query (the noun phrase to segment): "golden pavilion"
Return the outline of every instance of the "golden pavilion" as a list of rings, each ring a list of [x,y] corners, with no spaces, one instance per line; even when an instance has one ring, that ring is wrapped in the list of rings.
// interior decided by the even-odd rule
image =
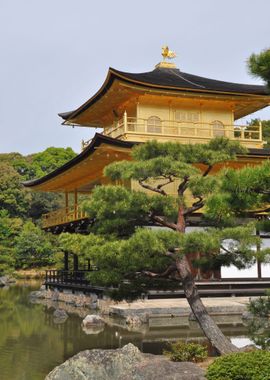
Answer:
[[[64,125],[103,129],[101,133],[96,133],[92,140],[82,143],[82,152],[73,159],[46,176],[25,183],[25,185],[35,191],[65,193],[65,208],[46,214],[43,218],[43,228],[58,234],[63,231],[79,231],[87,227],[90,219],[80,208],[80,195],[90,193],[95,186],[109,183],[109,179],[103,175],[104,167],[114,161],[130,159],[132,145],[154,139],[161,142],[168,141],[176,141],[182,144],[205,143],[217,136],[225,136],[232,140],[236,140],[248,148],[248,154],[238,157],[238,161],[225,164],[235,167],[251,164],[258,164],[270,157],[270,149],[264,149],[261,124],[250,127],[237,124],[238,120],[270,105],[270,94],[266,86],[232,83],[207,78],[183,72],[166,59],[176,55],[164,46],[163,53],[164,60],[155,66],[153,71],[141,73],[127,73],[110,68],[103,84],[96,94],[75,110],[59,114]],[[124,184],[136,190],[139,186],[134,180]],[[173,194],[177,190],[172,187],[169,192]],[[219,170],[219,164],[213,170]]]

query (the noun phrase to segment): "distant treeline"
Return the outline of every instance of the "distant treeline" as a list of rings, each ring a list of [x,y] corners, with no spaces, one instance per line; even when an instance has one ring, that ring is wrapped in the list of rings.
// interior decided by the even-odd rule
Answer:
[[[44,233],[40,227],[40,219],[41,215],[63,206],[63,198],[62,194],[32,192],[23,186],[21,182],[41,177],[47,174],[71,159],[76,155],[71,148],[57,148],[51,147],[42,152],[26,156],[16,153],[0,154],[0,262],[0,275],[4,274],[17,268],[25,268],[49,265],[54,264],[57,259],[57,254],[59,250],[56,238],[52,234]]]

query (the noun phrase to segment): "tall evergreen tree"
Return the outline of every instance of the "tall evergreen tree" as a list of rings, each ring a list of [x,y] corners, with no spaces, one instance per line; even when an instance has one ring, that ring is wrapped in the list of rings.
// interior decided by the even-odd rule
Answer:
[[[120,298],[134,298],[150,289],[165,287],[177,287],[181,281],[184,292],[192,310],[206,336],[222,355],[236,350],[208,314],[200,298],[196,287],[192,266],[214,270],[223,265],[233,264],[239,268],[243,268],[253,264],[256,259],[256,252],[252,249],[257,242],[257,238],[254,234],[254,224],[247,222],[259,206],[268,210],[270,182],[270,167],[269,163],[257,168],[248,167],[237,171],[226,168],[217,174],[216,168],[236,159],[236,155],[245,153],[245,149],[235,142],[222,138],[217,138],[207,144],[197,145],[183,145],[176,143],[158,143],[154,141],[136,146],[132,152],[133,161],[124,161],[112,163],[105,170],[105,175],[116,181],[122,181],[127,186],[100,186],[95,189],[85,208],[93,220],[90,236],[63,234],[61,238],[63,247],[92,261],[99,267],[99,271],[91,272],[90,277],[91,283],[114,287],[113,296]],[[202,222],[211,227],[202,230],[186,233],[186,229],[193,217],[203,212]],[[132,182],[137,184],[142,191],[134,191],[127,185]],[[261,250],[260,259],[270,252]],[[169,195],[169,189],[175,189],[175,196]]]

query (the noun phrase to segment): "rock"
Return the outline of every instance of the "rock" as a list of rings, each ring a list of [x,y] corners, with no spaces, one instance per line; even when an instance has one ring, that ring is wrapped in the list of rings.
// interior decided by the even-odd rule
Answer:
[[[31,293],[30,291],[29,297],[32,299],[44,299],[45,297],[45,295],[43,291],[32,291]]]
[[[12,283],[15,283],[16,281],[16,280],[9,276],[1,276],[0,279],[0,287],[2,286],[6,286]]]
[[[59,292],[56,288],[56,290],[54,290],[51,297],[52,301],[58,301],[59,297]]]
[[[57,367],[51,372],[47,376],[45,380],[154,380],[207,380],[204,376],[204,370],[193,363],[187,362],[178,363],[169,361],[169,359],[163,356],[157,356],[149,354],[143,354],[133,344],[129,344],[120,349],[110,350],[99,350],[97,349],[84,351],[76,355]]]
[[[98,302],[96,301],[94,301],[90,303],[89,308],[95,310],[98,308]]]
[[[254,315],[250,312],[248,311],[246,311],[242,313],[242,319],[246,321],[249,320],[249,321],[254,319]]]
[[[131,315],[127,316],[126,320],[126,324],[133,326],[139,326],[145,323],[148,323],[149,317],[149,315],[147,314],[143,314],[139,315]]]
[[[53,314],[54,317],[57,318],[67,318],[68,316],[68,315],[65,310],[61,309],[56,309]]]
[[[90,328],[94,326],[104,326],[105,322],[103,318],[98,315],[94,314],[92,315],[87,315],[82,322],[83,327]]]

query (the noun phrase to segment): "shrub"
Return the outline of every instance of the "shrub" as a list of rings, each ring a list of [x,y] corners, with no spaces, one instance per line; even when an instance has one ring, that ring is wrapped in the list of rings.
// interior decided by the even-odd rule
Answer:
[[[209,380],[270,380],[270,351],[255,350],[257,351],[235,353],[218,358],[209,366],[207,371],[206,378]]]
[[[207,356],[207,351],[205,347],[199,344],[193,343],[186,343],[179,341],[178,342],[170,344],[170,349],[169,351],[165,350],[163,353],[170,358],[170,360],[177,362],[187,361],[198,362],[203,361]]]
[[[268,317],[268,316],[270,313],[270,297],[269,295],[266,297],[260,297],[250,301],[250,302],[248,306],[248,310],[252,313],[254,317],[259,317],[263,318]]]

